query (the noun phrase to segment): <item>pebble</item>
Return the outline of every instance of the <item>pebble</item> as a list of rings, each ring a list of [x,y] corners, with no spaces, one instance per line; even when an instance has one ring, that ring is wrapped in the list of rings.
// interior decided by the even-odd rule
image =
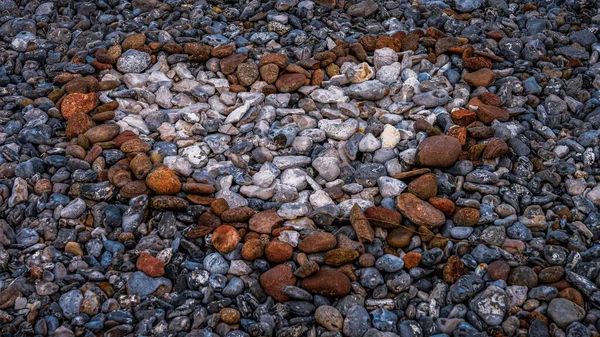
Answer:
[[[599,86],[595,1],[560,4],[494,1],[343,2],[282,0],[252,4],[231,2],[192,6],[174,1],[26,2],[0,1],[0,30],[6,41],[0,49],[0,201],[0,269],[5,270],[0,282],[0,319],[4,334],[53,335],[153,335],[268,336],[272,335],[419,336],[481,336],[485,335],[586,336],[597,334],[597,224],[599,219],[597,90]]]

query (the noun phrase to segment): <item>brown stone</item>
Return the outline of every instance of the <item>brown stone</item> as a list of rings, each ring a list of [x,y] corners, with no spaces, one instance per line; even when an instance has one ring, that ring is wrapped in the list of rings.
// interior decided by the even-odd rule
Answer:
[[[216,47],[212,50],[212,55],[213,57],[222,58],[228,57],[234,53],[236,47],[234,43],[226,43],[228,44],[223,44]]]
[[[160,196],[155,196],[151,198],[149,204],[151,208],[158,210],[179,210],[187,208],[189,204],[185,199],[178,197],[170,195],[158,195]]]
[[[465,68],[471,71],[474,71],[486,68],[490,69],[492,66],[492,61],[489,59],[485,57],[479,56],[475,56],[477,57],[472,57],[463,59],[463,64]]]
[[[271,234],[272,230],[278,228],[283,224],[284,220],[279,216],[275,210],[267,210],[255,214],[250,218],[249,223],[249,230],[260,233],[265,234]]]
[[[118,135],[120,131],[120,126],[113,124],[103,124],[91,128],[84,133],[91,144],[110,141]]]
[[[492,280],[500,280],[500,279],[505,281],[509,278],[508,277],[510,270],[510,266],[505,261],[501,260],[498,260],[494,261],[488,265],[488,273],[490,276]]]
[[[377,206],[373,206],[366,209],[364,213],[366,217],[372,226],[385,228],[388,229],[392,229],[400,226],[402,220],[402,216],[399,212],[382,207]]]
[[[476,113],[472,111],[464,109],[459,109],[451,112],[451,117],[454,122],[460,126],[466,126],[470,124],[476,120]]]
[[[0,292],[0,309],[4,310],[5,309],[9,309],[14,307],[15,302],[18,297],[22,296],[22,293],[18,290],[16,286],[11,284],[7,288]]]
[[[359,43],[363,46],[366,51],[374,51],[376,47],[377,37],[373,35],[364,35],[359,38]]]
[[[143,152],[144,153],[148,152],[152,149],[150,145],[138,138],[134,138],[124,142],[120,147],[120,150],[125,153]]]
[[[453,214],[455,210],[455,204],[450,199],[439,197],[433,197],[428,200],[429,203],[436,208],[440,210],[447,216],[449,216]]]
[[[219,252],[224,253],[228,253],[234,250],[237,246],[241,239],[241,238],[238,232],[234,227],[227,225],[222,225],[213,230],[211,241],[213,245]]]
[[[168,42],[170,43],[166,43],[162,46],[162,50],[169,54],[182,54],[183,52],[183,48],[180,44],[172,42]]]
[[[294,271],[294,275],[301,278],[304,278],[309,276],[320,270],[319,264],[312,260],[307,260],[309,261],[304,262],[301,266]]]
[[[154,170],[147,176],[146,181],[147,186],[153,191],[158,194],[164,194],[171,195],[175,194],[179,192],[181,188],[181,183],[178,178],[176,174],[171,170],[166,167],[160,166]]]
[[[455,138],[444,135],[426,137],[418,146],[415,158],[417,163],[422,166],[433,167],[447,167],[453,165],[458,159],[461,153],[462,148],[460,142]]]
[[[585,307],[584,301],[583,297],[579,291],[573,288],[569,287],[560,291],[557,296],[559,298],[563,298],[569,300],[573,302],[581,307]]]
[[[255,213],[254,209],[244,206],[246,207],[241,207],[225,210],[221,215],[221,219],[225,222],[244,222],[251,218]]]
[[[293,274],[290,266],[286,264],[280,264],[268,270],[260,275],[259,281],[266,294],[273,297],[276,301],[281,302],[287,301],[290,298],[282,292],[285,286],[294,286],[296,282],[296,278]],[[348,287],[350,283],[348,280]]]
[[[430,174],[425,174],[417,178],[408,184],[408,191],[416,196],[421,199],[426,200],[436,196],[438,189],[437,178],[435,174],[429,173]]]
[[[222,198],[219,198],[210,204],[211,209],[215,215],[220,216],[224,212],[229,209],[229,206],[226,200]]]
[[[461,261],[459,257],[453,255],[449,257],[447,262],[443,270],[443,278],[445,282],[449,284],[453,284],[464,274],[465,264]]]
[[[480,213],[478,209],[469,207],[465,207],[457,210],[453,217],[453,221],[456,226],[466,226],[471,227],[477,224],[480,217]]]
[[[422,200],[410,193],[402,193],[397,199],[397,207],[404,217],[405,217],[417,225],[429,227],[439,227],[443,225],[446,219],[444,214],[427,202]]]
[[[538,278],[541,283],[550,283],[557,282],[563,278],[565,272],[563,267],[559,266],[552,266],[542,269],[538,274]]]
[[[113,111],[107,111],[105,112],[97,113],[92,116],[92,120],[96,122],[102,122],[114,119],[115,115],[115,112]]]
[[[322,269],[302,280],[302,287],[306,290],[313,293],[329,297],[343,297],[350,293],[351,287],[350,279],[344,274],[338,271],[329,269]]]
[[[52,183],[47,179],[40,179],[35,183],[34,190],[35,194],[40,195],[46,193],[51,193],[52,189]]]
[[[277,263],[281,263],[287,261],[291,259],[293,254],[293,247],[289,243],[281,241],[276,240],[268,243],[265,248],[265,255],[268,261]]]
[[[246,62],[239,64],[237,68],[236,75],[240,85],[245,86],[251,86],[258,78],[259,74],[259,70],[256,64],[252,62]]]
[[[182,191],[187,193],[191,193],[204,195],[208,195],[213,193],[216,191],[215,187],[209,184],[191,182],[187,182],[182,184]]]
[[[130,49],[138,49],[143,47],[146,41],[146,38],[144,34],[140,33],[136,33],[130,35],[125,38],[121,44],[122,51],[126,51]]]
[[[220,312],[220,317],[222,322],[229,324],[235,324],[239,321],[241,316],[239,311],[233,308],[222,308]]]
[[[364,62],[367,58],[367,53],[364,48],[360,43],[354,43],[350,45],[349,50],[350,54],[355,57],[361,62]]]
[[[323,81],[325,76],[325,72],[321,69],[318,69],[313,72],[313,73],[311,81],[311,85],[320,87]]]
[[[467,131],[465,127],[462,127],[457,125],[453,125],[448,129],[446,133],[447,135],[457,139],[461,143],[459,144],[464,145],[466,144],[467,136]]]
[[[280,69],[285,69],[289,63],[289,59],[287,55],[278,53],[274,53],[272,54],[266,54],[263,56],[261,58],[258,65],[260,67],[267,64],[273,64],[277,65]]]
[[[361,243],[369,243],[373,242],[375,233],[369,222],[363,212],[359,205],[356,202],[350,210],[350,221],[358,238]]]
[[[61,113],[63,117],[67,120],[77,113],[82,113],[86,114],[93,110],[97,106],[99,102],[96,93],[90,93],[86,94],[80,93],[71,93],[63,98],[60,104]]]
[[[84,254],[79,244],[79,243],[72,241],[68,242],[67,242],[65,246],[65,252],[69,253],[75,256],[83,256]]]
[[[435,44],[435,55],[439,55],[448,51],[452,48],[455,47],[461,46],[461,43],[459,39],[455,37],[442,37],[437,40]],[[429,29],[428,32],[429,34]]]
[[[409,34],[405,36],[402,40],[402,44],[401,51],[406,51],[411,50],[415,51],[418,48],[419,44],[420,36],[414,33],[409,33]]]
[[[337,244],[336,238],[333,234],[325,232],[320,232],[318,233],[312,234],[302,239],[298,245],[299,250],[305,253],[317,253],[329,250],[335,248]]]
[[[152,164],[150,160],[146,154],[140,153],[135,156],[130,162],[130,167],[133,173],[137,179],[144,179],[149,172],[152,168]]]
[[[91,128],[95,126],[94,121],[87,114],[83,113],[77,113],[71,116],[67,122],[65,135],[71,139],[76,137],[79,135],[84,133]]]
[[[481,121],[486,124],[492,124],[493,121],[496,120],[500,122],[505,122],[509,120],[510,116],[506,110],[493,106],[484,104],[479,106],[477,110],[477,118]]]
[[[490,92],[484,92],[477,96],[481,101],[484,104],[498,107],[503,104],[502,103],[502,102],[498,96]]]
[[[142,251],[136,262],[137,269],[143,272],[147,275],[151,277],[159,277],[165,274],[164,265],[162,261],[155,257]]]
[[[120,193],[121,197],[126,199],[130,199],[138,196],[143,194],[150,195],[151,191],[143,180],[138,180],[136,181],[131,181],[126,184],[121,188]]]
[[[409,226],[404,226],[396,228],[391,231],[386,238],[387,243],[394,248],[405,248],[409,246],[411,239],[414,234],[415,227],[411,225]]]
[[[401,44],[401,40],[386,35],[382,35],[377,38],[375,45],[375,49],[389,48],[395,51],[395,52],[399,52],[401,48],[402,42]]]
[[[509,151],[508,145],[506,143],[503,139],[496,137],[490,139],[483,153],[482,157],[485,159],[494,159],[498,157],[502,156],[508,153]]]
[[[264,250],[263,243],[258,239],[250,239],[243,244],[242,251],[242,257],[246,260],[253,261],[262,257]]]
[[[210,59],[213,47],[208,45],[201,45],[198,43],[193,42],[189,42],[184,44],[184,53],[189,55],[190,61],[195,62],[204,62]]]
[[[332,250],[331,250],[326,253],[324,259],[325,264],[337,267],[353,261],[357,259],[360,255],[357,251],[345,248],[337,248]]]
[[[109,168],[107,174],[108,180],[114,185],[119,188],[123,187],[128,183],[132,181],[132,177],[131,172],[128,166],[124,164],[117,163]]]
[[[211,197],[206,196],[191,194],[187,194],[186,197],[188,200],[194,204],[200,205],[204,205],[208,206],[216,199]]]
[[[226,75],[233,74],[236,70],[239,64],[247,60],[247,55],[245,54],[234,54],[229,56],[228,56],[220,60],[220,64],[221,72]]]
[[[273,84],[277,81],[279,74],[279,68],[276,64],[272,63],[268,64],[266,64],[260,67],[260,73],[262,80],[263,80],[269,84]]]
[[[525,286],[531,289],[538,285],[538,278],[536,273],[531,267],[525,266],[518,266],[513,268],[510,273],[508,279],[508,285],[516,285]]]
[[[404,267],[407,269],[411,269],[416,267],[419,265],[422,258],[421,254],[417,252],[408,252],[408,253],[404,255],[403,259],[404,263]]]
[[[306,76],[302,74],[296,73],[288,73],[280,76],[275,84],[277,88],[280,92],[287,93],[294,92],[302,86],[303,86],[306,80]]]
[[[477,87],[488,87],[495,81],[496,75],[492,70],[485,68],[470,73],[465,74],[463,78],[465,82],[472,86]]]

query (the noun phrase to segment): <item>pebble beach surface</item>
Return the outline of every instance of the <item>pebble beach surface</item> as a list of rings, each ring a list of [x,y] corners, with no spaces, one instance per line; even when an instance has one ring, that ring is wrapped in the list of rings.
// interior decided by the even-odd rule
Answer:
[[[0,336],[110,337],[137,336],[192,337],[480,337],[484,336],[585,337],[600,336],[600,1],[413,0],[272,0],[268,1],[144,0],[0,0]]]

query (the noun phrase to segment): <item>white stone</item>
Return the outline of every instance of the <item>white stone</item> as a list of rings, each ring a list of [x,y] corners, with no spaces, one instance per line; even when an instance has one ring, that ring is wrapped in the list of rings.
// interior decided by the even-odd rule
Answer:
[[[383,131],[380,136],[383,148],[387,148],[388,147],[393,148],[397,145],[400,140],[400,132],[393,125],[387,124],[386,124]]]

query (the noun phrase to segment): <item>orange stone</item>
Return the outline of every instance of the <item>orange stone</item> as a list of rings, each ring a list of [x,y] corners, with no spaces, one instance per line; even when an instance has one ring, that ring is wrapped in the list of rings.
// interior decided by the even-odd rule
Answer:
[[[408,269],[410,269],[414,268],[418,266],[421,260],[421,254],[417,252],[409,252],[403,257],[404,263],[404,267]]]
[[[281,241],[271,241],[266,245],[265,250],[265,254],[267,259],[272,262],[281,263],[290,260],[293,254],[293,247],[289,243]]]
[[[460,126],[466,126],[470,124],[476,120],[476,113],[472,111],[464,109],[459,109],[451,112],[451,117],[454,122]]]
[[[234,250],[237,246],[241,239],[241,238],[238,232],[234,227],[227,225],[221,225],[213,231],[211,240],[214,247],[220,252],[224,253],[228,253]]]
[[[147,275],[151,277],[157,277],[161,276],[165,274],[164,265],[162,261],[155,257],[142,251],[136,262],[136,267]]]
[[[71,93],[64,97],[61,103],[61,113],[63,117],[67,120],[77,113],[84,113],[86,114],[93,110],[99,103],[96,93],[90,93],[86,94],[80,93]]]
[[[433,197],[428,200],[429,203],[436,208],[440,210],[447,216],[449,216],[453,214],[455,210],[455,204],[450,199],[438,197]]]
[[[67,121],[66,130],[66,136],[71,139],[74,138],[95,126],[94,122],[87,114],[83,113],[76,113]]]
[[[174,172],[166,167],[162,166],[157,168],[148,175],[146,179],[146,183],[149,188],[156,193],[159,194],[173,195],[179,192],[181,188],[181,183]]]

